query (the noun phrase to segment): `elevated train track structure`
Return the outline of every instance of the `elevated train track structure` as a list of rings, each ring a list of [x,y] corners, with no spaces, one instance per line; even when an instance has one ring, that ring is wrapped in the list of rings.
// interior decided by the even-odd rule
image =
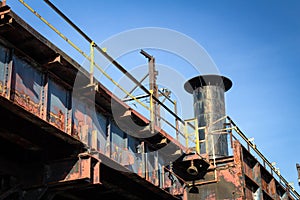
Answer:
[[[188,200],[199,199],[292,199],[300,199],[299,193],[281,176],[278,169],[273,166],[225,113],[224,93],[233,85],[228,78],[216,75],[195,77],[186,83],[185,89],[197,97],[194,103],[195,119],[184,120],[177,115],[176,109],[168,108],[158,96],[169,97],[156,88],[154,58],[144,51],[140,52],[148,59],[149,73],[153,84],[148,89],[138,81],[122,66],[98,46],[73,23],[74,30],[79,31],[91,45],[91,51],[99,51],[122,72],[126,74],[136,85],[142,89],[150,100],[149,104],[144,106],[149,112],[149,117],[146,117],[120,99],[94,77],[94,69],[104,73],[94,61],[93,56],[81,52],[91,63],[90,72],[85,69],[12,11],[10,7],[3,1],[0,8],[0,111],[1,115],[0,128],[0,200],[40,200],[131,199],[135,200],[144,199]],[[174,130],[174,134],[160,128],[160,109],[167,111],[175,119],[170,125]],[[70,25],[72,22],[51,3],[47,1]],[[139,103],[139,98],[134,97],[131,92],[123,91],[128,97]],[[79,76],[81,80],[75,91],[74,82]],[[183,133],[179,129],[179,124],[184,127]],[[32,10],[41,19],[46,23],[45,19]],[[216,97],[212,101],[209,95]],[[30,8],[24,1],[19,1]],[[216,113],[212,117],[207,114]],[[157,151],[163,147],[165,151]],[[118,83],[111,79],[119,88]],[[57,30],[51,25],[53,30]]]

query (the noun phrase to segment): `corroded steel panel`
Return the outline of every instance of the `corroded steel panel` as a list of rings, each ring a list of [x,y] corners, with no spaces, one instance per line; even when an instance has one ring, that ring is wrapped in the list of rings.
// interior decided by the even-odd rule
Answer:
[[[131,163],[128,167],[128,169],[134,172],[134,173],[138,173],[142,174],[142,167],[141,163],[142,159],[141,146],[141,142],[136,139],[137,138],[132,137],[129,135],[127,135],[128,147],[129,155],[130,153],[133,157],[131,158],[135,159],[129,163]]]
[[[80,140],[88,146],[95,150],[97,150],[104,154],[105,154],[106,150],[107,140],[106,128],[107,124],[107,119],[100,113],[91,107],[81,100],[76,98],[72,98],[73,122],[73,126],[72,135]]]
[[[96,134],[97,140],[95,145],[97,145],[97,150],[102,153],[104,154],[106,153],[107,139],[107,118],[97,111],[96,111],[94,115],[93,116],[93,130]]]
[[[59,182],[64,182],[84,179],[88,180],[89,183],[94,184],[99,184],[100,182],[100,160],[88,154],[84,155],[80,155],[78,160],[70,159],[58,161],[49,164],[45,167],[44,178],[44,183],[53,184],[55,184]]]
[[[68,111],[69,97],[70,97],[69,93],[66,89],[59,85],[53,80],[49,78],[48,85],[48,103],[47,107],[48,111],[48,120],[50,123],[58,128],[63,131],[67,131],[67,126],[71,123],[70,119],[68,115]]]
[[[43,85],[43,75],[29,64],[29,63],[13,55],[13,67],[12,90],[12,97],[13,101],[22,107],[35,115],[40,116],[40,104],[41,98],[40,98]]]
[[[159,181],[161,178],[161,174],[159,172],[159,165],[158,152],[156,151],[152,151],[148,149],[146,155],[146,171],[147,175],[146,176],[147,180],[155,185],[159,186]]]
[[[120,129],[118,127],[115,123],[111,123],[111,158],[116,161],[120,163],[122,162],[122,153],[124,149],[127,142],[126,143],[125,137],[125,133]]]
[[[263,166],[261,166],[261,184],[262,190],[267,193],[267,194],[271,196],[275,194],[276,191],[274,190],[275,188],[275,183],[273,179],[273,177],[268,171],[263,168]]]
[[[85,121],[86,127],[87,125],[86,130],[87,131],[86,134],[87,134],[86,137],[87,137],[86,139],[87,145],[91,147],[92,139],[92,131],[94,130],[93,127],[93,121],[92,117],[94,113],[93,112],[92,108],[90,106],[86,106],[86,110]]]
[[[5,76],[7,72],[7,67],[9,59],[8,58],[9,54],[9,50],[1,45],[0,46],[0,94],[3,94],[5,90]]]
[[[241,146],[239,142],[235,141],[233,145],[234,149],[233,148],[234,153],[232,161],[224,158],[224,163],[216,168],[215,172],[213,168],[209,170],[202,180],[195,181],[195,185],[198,190],[198,193],[191,193],[189,192],[192,187],[187,188],[187,192],[186,194],[188,200],[197,200],[199,199],[204,200],[227,199],[236,199],[241,200],[245,198],[244,191],[244,187],[242,165]],[[219,163],[223,160],[218,160]]]
[[[86,116],[85,106],[82,102],[74,98],[72,100],[73,121],[73,126],[72,135],[76,138],[81,140],[82,142],[83,136],[83,131],[85,123],[85,114]]]
[[[242,177],[238,176],[239,173],[240,175],[240,171],[241,170],[236,167],[232,166],[230,167],[228,166],[217,170],[217,177],[213,177],[215,176],[213,171],[209,172],[205,177],[206,182],[205,180],[198,186],[197,187],[199,191],[199,194],[193,194],[189,193],[188,195],[189,199],[203,199],[207,200],[218,199],[242,199],[243,197]],[[216,182],[213,181],[214,178],[216,178]]]
[[[165,190],[174,195],[182,195],[184,191],[183,182],[177,178],[174,174],[169,171],[165,169],[166,170],[162,170],[163,173],[162,173],[160,178],[163,179],[161,187]]]

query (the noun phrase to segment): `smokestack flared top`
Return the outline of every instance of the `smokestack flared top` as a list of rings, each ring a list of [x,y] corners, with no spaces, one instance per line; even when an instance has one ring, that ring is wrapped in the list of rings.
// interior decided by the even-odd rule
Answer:
[[[232,86],[232,81],[228,78],[223,76],[217,75],[204,75],[200,76],[197,76],[191,79],[184,84],[184,87],[187,92],[192,93],[193,93],[194,90],[200,87],[212,85],[219,86],[224,88],[225,92],[229,90]]]

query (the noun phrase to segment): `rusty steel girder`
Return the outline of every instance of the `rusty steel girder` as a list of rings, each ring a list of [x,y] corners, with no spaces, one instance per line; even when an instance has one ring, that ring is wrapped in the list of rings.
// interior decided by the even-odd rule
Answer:
[[[79,155],[77,160],[71,159],[63,160],[55,162],[52,162],[45,166],[44,177],[43,183],[50,185],[48,186],[59,184],[75,181],[83,180],[90,184],[101,184],[100,179],[100,165],[101,161],[97,158],[87,153],[83,153]]]

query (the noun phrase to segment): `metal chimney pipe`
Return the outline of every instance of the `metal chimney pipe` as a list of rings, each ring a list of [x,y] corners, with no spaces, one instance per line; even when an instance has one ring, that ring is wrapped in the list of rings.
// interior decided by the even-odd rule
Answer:
[[[211,159],[215,155],[215,158],[226,156],[228,156],[228,149],[227,134],[223,134],[213,131],[219,130],[224,128],[225,119],[221,120],[214,124],[211,124],[225,116],[225,102],[224,93],[229,90],[232,86],[231,80],[223,76],[215,75],[201,75],[193,78],[186,82],[184,86],[185,90],[193,95],[194,101],[194,114],[198,121],[198,128],[208,126],[208,129],[199,129],[199,139],[206,141],[200,143],[200,154],[208,154]]]

